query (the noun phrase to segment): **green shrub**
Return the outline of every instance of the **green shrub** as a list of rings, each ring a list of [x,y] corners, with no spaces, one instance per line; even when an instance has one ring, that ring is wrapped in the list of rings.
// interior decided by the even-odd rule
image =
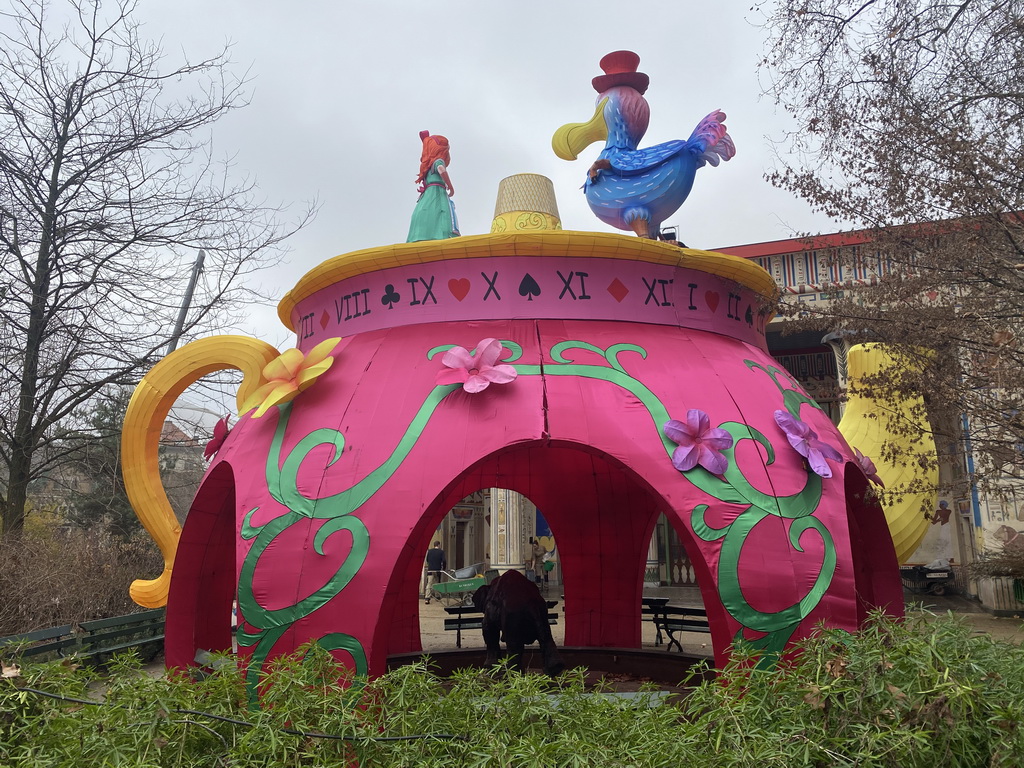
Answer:
[[[950,615],[934,621],[922,615],[902,623],[878,615],[856,636],[830,629],[803,644],[801,653],[768,672],[743,666],[740,660],[715,684],[699,687],[687,703],[691,713],[698,712],[714,754],[711,766],[813,766],[879,768],[998,766],[1024,766],[1024,649],[975,634],[967,623]]]
[[[769,670],[755,668],[753,655],[737,654],[737,660],[714,681],[697,685],[687,696],[663,700],[652,690],[630,700],[596,695],[580,671],[570,671],[557,681],[504,669],[494,673],[466,669],[445,680],[431,673],[426,663],[403,667],[371,681],[353,680],[338,670],[329,654],[314,647],[275,662],[264,677],[259,708],[250,707],[243,677],[228,663],[198,682],[182,675],[153,680],[129,657],[117,661],[106,679],[64,662],[27,666],[0,683],[0,764],[14,768],[45,766],[437,766],[441,768],[562,766],[680,766],[770,768],[857,766],[861,768],[1011,767],[1024,765],[1024,650],[977,635],[955,618],[896,620],[877,616],[856,636],[830,629],[805,642],[801,650]]]

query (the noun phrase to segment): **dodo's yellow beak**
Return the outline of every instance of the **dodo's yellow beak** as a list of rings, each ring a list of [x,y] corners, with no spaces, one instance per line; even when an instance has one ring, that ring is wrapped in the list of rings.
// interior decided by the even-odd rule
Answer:
[[[602,112],[609,99],[605,98],[598,105],[592,118],[587,123],[572,123],[564,125],[555,132],[552,138],[552,147],[555,154],[562,159],[571,161],[577,159],[580,152],[595,142],[606,140],[608,135],[606,123]]]

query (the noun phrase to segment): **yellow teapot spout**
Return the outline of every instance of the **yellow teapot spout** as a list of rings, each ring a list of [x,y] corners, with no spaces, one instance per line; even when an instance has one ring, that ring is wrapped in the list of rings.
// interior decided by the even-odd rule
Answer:
[[[899,562],[905,563],[919,547],[929,524],[924,512],[936,507],[938,478],[936,449],[925,413],[923,398],[909,398],[899,403],[881,402],[865,395],[861,382],[886,370],[896,364],[883,344],[870,343],[855,345],[848,354],[849,388],[850,393],[844,415],[837,427],[851,446],[872,458],[886,490],[880,491],[880,498]],[[892,457],[891,446],[898,446],[900,456],[896,461]],[[908,461],[908,454],[916,458]]]

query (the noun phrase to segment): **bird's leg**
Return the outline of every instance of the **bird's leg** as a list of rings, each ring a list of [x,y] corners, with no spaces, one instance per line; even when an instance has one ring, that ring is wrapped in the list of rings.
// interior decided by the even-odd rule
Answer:
[[[647,219],[636,217],[629,225],[637,236],[643,238],[652,239],[649,229],[649,223]]]

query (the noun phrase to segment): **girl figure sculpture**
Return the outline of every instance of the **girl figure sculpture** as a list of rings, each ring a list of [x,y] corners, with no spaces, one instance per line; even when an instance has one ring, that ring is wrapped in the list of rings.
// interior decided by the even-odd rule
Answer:
[[[431,136],[428,131],[421,131],[422,149],[420,168],[417,180],[420,194],[412,216],[407,242],[453,238],[460,235],[454,205],[450,198],[455,193],[446,168],[450,164],[449,143],[445,137],[438,135]]]

